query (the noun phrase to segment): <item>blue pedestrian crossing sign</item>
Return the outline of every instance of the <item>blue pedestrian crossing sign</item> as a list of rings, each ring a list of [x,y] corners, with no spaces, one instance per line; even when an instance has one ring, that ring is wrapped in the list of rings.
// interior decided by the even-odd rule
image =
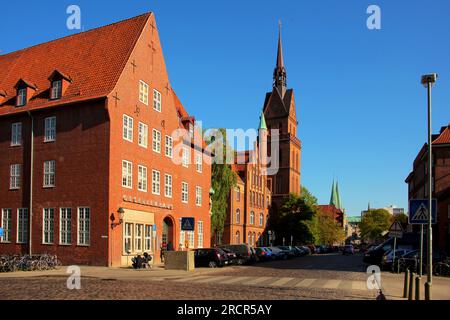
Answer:
[[[4,229],[2,228],[0,228],[0,237],[3,237],[4,235]]]
[[[186,231],[194,231],[195,224],[195,220],[196,219],[187,217],[188,218],[182,218],[181,225],[181,230]]]
[[[410,200],[409,209],[409,224],[429,224],[429,214],[430,213],[429,206],[429,199],[423,199],[419,200]],[[433,198],[432,203],[432,208],[431,212],[432,218],[432,224],[436,224],[437,220],[437,200]]]

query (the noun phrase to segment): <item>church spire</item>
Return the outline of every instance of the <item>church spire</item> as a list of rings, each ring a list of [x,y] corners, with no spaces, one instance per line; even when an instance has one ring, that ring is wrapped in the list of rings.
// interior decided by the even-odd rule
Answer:
[[[340,196],[338,182],[336,182],[333,180],[331,197],[330,201],[330,205],[334,205],[337,209],[343,210]]]
[[[276,66],[274,70],[274,79],[273,86],[279,90],[279,91],[283,98],[286,91],[287,81],[286,82],[287,78],[286,70],[284,64],[282,45],[281,24],[281,20],[279,23],[279,31],[278,48]]]

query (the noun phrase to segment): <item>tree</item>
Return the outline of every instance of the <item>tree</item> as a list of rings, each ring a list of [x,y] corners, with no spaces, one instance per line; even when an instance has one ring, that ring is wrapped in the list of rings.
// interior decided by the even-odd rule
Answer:
[[[318,239],[317,243],[320,244],[333,245],[334,243],[341,242],[345,239],[345,235],[344,230],[337,222],[333,217],[328,214],[323,212],[324,211],[318,210],[317,223]]]
[[[361,232],[361,236],[364,240],[371,241],[375,240],[377,237],[381,236],[383,232],[388,231],[391,224],[391,217],[390,213],[386,210],[382,209],[374,209],[376,210],[371,210],[363,215],[361,222],[359,226]]]

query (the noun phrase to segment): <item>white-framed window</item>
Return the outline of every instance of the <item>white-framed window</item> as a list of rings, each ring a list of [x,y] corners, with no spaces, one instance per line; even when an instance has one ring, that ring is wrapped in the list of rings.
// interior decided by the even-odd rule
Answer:
[[[162,98],[161,97],[161,93],[155,89],[153,91],[153,107],[155,111],[161,112],[161,102]]]
[[[56,140],[56,117],[47,117],[49,118],[45,118],[44,123],[45,121],[45,131],[44,142],[52,142]]]
[[[149,252],[153,251],[152,248],[152,225],[145,225],[144,236],[144,251]]]
[[[147,148],[148,144],[148,125],[145,124],[141,122],[139,122],[138,127],[138,142],[139,146],[146,148]]]
[[[147,168],[144,166],[139,165],[138,168],[138,190],[143,192],[147,192]]]
[[[51,99],[60,99],[62,95],[62,80],[55,80],[57,81],[52,81],[51,95]]]
[[[1,237],[1,242],[7,242],[5,243],[11,242],[12,236],[12,209],[2,209],[2,215],[1,226],[3,229],[3,237]]]
[[[130,142],[133,142],[133,118],[129,116],[124,114],[123,117],[123,139]]]
[[[194,231],[187,231],[187,237],[189,244],[189,248],[194,248],[195,246],[195,235]]]
[[[160,195],[160,171],[154,170],[152,170],[152,193],[156,195]]]
[[[237,187],[236,190],[236,201],[239,202],[240,202],[240,196],[241,192],[240,187]]]
[[[43,211],[43,244],[53,244],[54,242],[54,208],[44,208]]]
[[[161,152],[161,132],[155,129],[153,129],[152,140],[153,151],[159,153]]]
[[[79,207],[78,210],[78,245],[87,246],[90,244],[90,208],[88,207]]]
[[[179,220],[179,236],[180,234],[179,239],[179,247],[181,248],[185,248],[185,233],[184,229],[183,231],[181,227],[182,221],[181,217]]]
[[[203,163],[203,159],[201,154],[197,154],[196,157],[196,170],[198,173],[202,173]]]
[[[133,224],[131,223],[125,223],[124,232],[124,252],[126,253],[130,253],[133,251],[132,246],[132,236]]]
[[[17,106],[22,106],[26,105],[27,99],[27,90],[26,88],[22,88],[17,91]]]
[[[149,88],[148,84],[141,80],[140,79],[139,86],[139,101],[145,104],[146,105],[148,105],[148,102]]]
[[[192,140],[194,137],[194,125],[191,123],[189,123],[188,127],[189,131],[189,135]]]
[[[182,202],[184,203],[188,203],[188,183],[184,182],[182,182],[181,199]]]
[[[262,227],[264,223],[264,215],[261,213],[259,216],[259,226]]]
[[[250,216],[250,224],[253,225],[254,225],[255,221],[255,215],[253,211],[251,211]]]
[[[203,248],[203,240],[204,230],[203,221],[198,221],[197,226],[198,224],[197,230],[198,228],[197,234],[198,238],[197,241],[197,247],[199,248]]]
[[[22,143],[22,123],[20,122],[16,123],[13,123],[11,127],[11,146],[20,146]]]
[[[10,166],[10,189],[19,189],[21,185],[21,165],[19,164],[14,164]]]
[[[172,175],[168,174],[165,174],[165,197],[172,198],[173,191],[172,190],[172,183],[173,185]]]
[[[142,252],[143,246],[143,225],[141,224],[136,224],[135,227],[135,247],[134,245],[135,252]]]
[[[60,208],[60,244],[63,245],[70,245],[72,242],[72,209],[70,208]]]
[[[201,206],[202,204],[202,188],[198,186],[196,188],[196,204],[197,206]]]
[[[49,160],[51,161],[45,161],[44,164],[44,181],[43,186],[46,187],[54,187],[55,185],[55,163],[57,163],[53,160]]]
[[[182,151],[182,166],[187,168],[189,165],[189,152],[188,148],[183,148]]]
[[[128,161],[124,160],[122,160],[122,186],[126,188],[132,189],[132,163]]]
[[[173,140],[171,136],[167,136],[166,134],[165,139],[165,156],[172,158],[173,156]]]
[[[240,222],[240,209],[237,209],[236,212],[236,224],[239,224]]]
[[[28,209],[26,208],[19,208],[17,212],[17,243],[27,243],[28,241]]]

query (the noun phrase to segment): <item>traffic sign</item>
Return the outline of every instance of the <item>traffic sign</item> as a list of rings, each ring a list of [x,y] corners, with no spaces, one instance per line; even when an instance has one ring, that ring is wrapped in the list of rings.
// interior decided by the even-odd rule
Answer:
[[[396,221],[394,221],[394,222],[389,229],[389,236],[392,237],[398,238],[402,238],[403,234],[404,231],[402,226],[400,222]]]
[[[193,218],[182,218],[181,225],[181,230],[186,231],[194,231],[195,225],[195,219]]]
[[[4,229],[2,228],[0,228],[0,237],[3,237],[4,235]]]
[[[429,199],[422,199],[420,200],[410,200],[409,209],[409,224],[429,224]],[[436,224],[437,216],[437,200],[433,198],[432,203],[432,211],[431,209],[432,217],[432,224]]]

